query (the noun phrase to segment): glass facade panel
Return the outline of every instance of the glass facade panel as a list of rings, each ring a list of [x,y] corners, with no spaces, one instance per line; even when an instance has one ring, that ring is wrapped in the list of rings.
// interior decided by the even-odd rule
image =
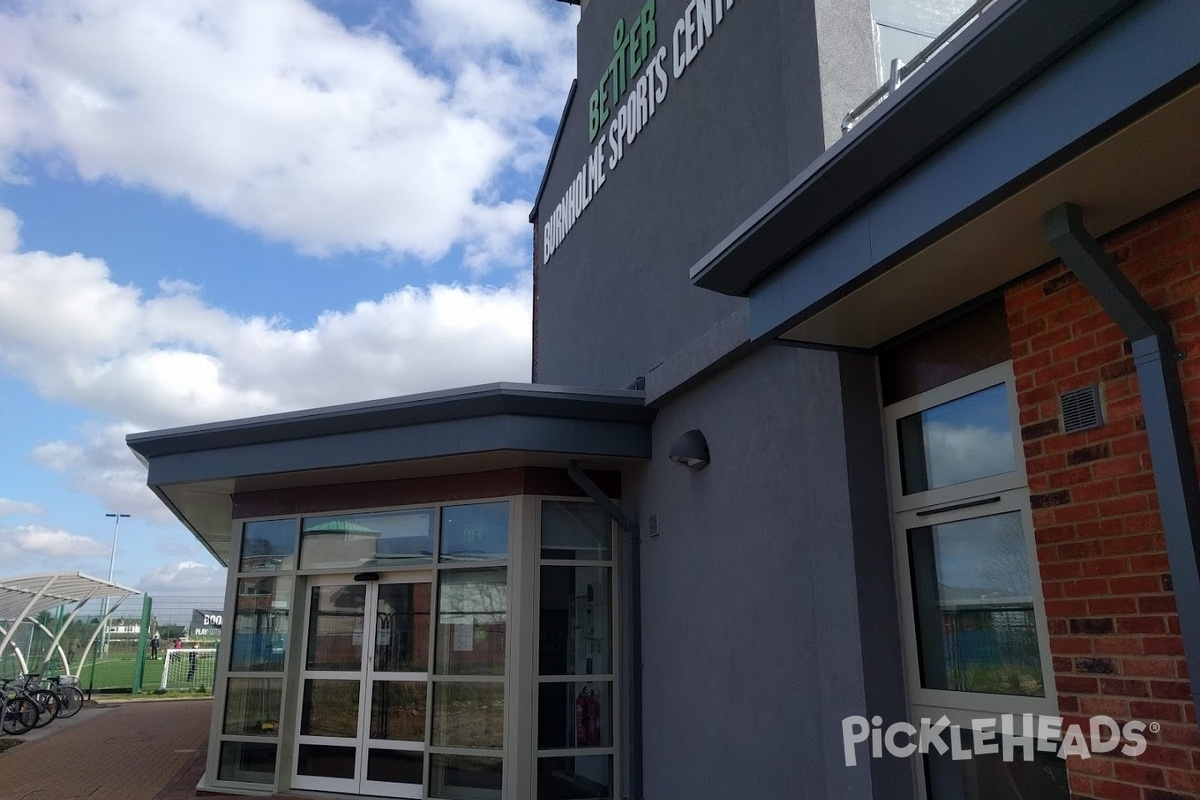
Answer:
[[[356,748],[351,747],[299,744],[296,768],[297,774],[318,777],[353,779],[355,775],[355,764]]]
[[[427,672],[429,667],[429,636],[431,589],[430,583],[379,584],[375,629],[375,657],[373,668],[376,672]]]
[[[277,747],[275,743],[257,742],[237,742],[221,741],[220,746],[218,774],[219,780],[255,783],[270,784],[274,782]]]
[[[477,504],[447,506],[442,508],[442,526],[440,548],[441,561],[502,560],[507,558],[508,552],[509,518],[509,502],[503,501]]]
[[[433,695],[432,743],[439,746],[475,748],[503,748],[504,687],[502,683],[466,683],[450,682],[435,684]]]
[[[550,501],[546,500],[541,503],[541,558],[561,560],[607,560],[611,558],[611,523],[607,514],[593,503]]]
[[[925,688],[1010,695],[1045,696],[1024,526],[1019,512],[1010,512],[908,530],[911,575],[919,646],[922,684]]]
[[[431,754],[430,797],[449,800],[499,800],[502,791],[503,763],[501,758],[480,757],[442,754]]]
[[[405,751],[370,748],[368,752],[367,765],[367,780],[393,783],[422,784],[424,757],[422,752]]]
[[[612,671],[611,648],[611,569],[606,567],[542,566],[540,570],[539,675],[565,675],[608,674]]]
[[[304,735],[338,737],[356,737],[358,733],[358,722],[360,682],[356,680],[327,680],[305,679],[300,731]]]
[[[908,495],[1006,473],[1017,469],[1006,384],[999,384],[897,420],[903,493]]]
[[[292,578],[272,577],[238,579],[231,651],[230,671],[247,671],[282,672],[287,644],[290,599],[293,585]]]
[[[999,748],[999,752],[991,754],[973,752],[969,759],[953,760],[951,751],[940,755],[934,747],[926,757],[926,768],[931,800],[1026,800],[1031,797],[1040,800],[1071,800],[1065,761],[1053,753],[1035,752],[1032,761],[1025,761],[1025,748],[1014,741],[1013,758],[1007,762],[1003,757],[1004,737],[996,734],[989,743]],[[963,730],[960,734],[961,747],[967,751],[972,751],[972,733]]]
[[[315,586],[311,588],[306,663],[307,670],[356,671],[361,669],[362,659],[366,593],[366,585],[360,583],[344,586]]]
[[[880,49],[880,82],[886,82],[890,75],[891,59],[898,58],[907,63],[972,6],[972,0],[872,0],[871,6],[875,20]]]
[[[282,678],[232,678],[228,680],[223,730],[224,734],[241,735],[278,736],[282,689]]]
[[[544,757],[538,758],[536,800],[607,800],[612,797],[612,755],[590,755],[586,756],[566,756]]]
[[[294,569],[294,557],[296,542],[297,523],[295,519],[276,520],[249,522],[244,524],[239,568],[240,572],[285,571]]]
[[[413,741],[424,741],[426,714],[426,683],[418,682],[374,681],[372,691],[371,722],[370,738],[380,740]]]
[[[610,747],[613,743],[613,718],[610,681],[595,682],[559,682],[539,684],[537,749],[546,750],[586,747]]]
[[[437,674],[460,675],[504,675],[507,613],[507,577],[505,568],[493,568],[484,570],[442,571],[439,576],[439,595],[436,658]]]
[[[434,509],[419,509],[399,512],[370,513],[348,516],[307,518],[302,521],[300,569],[341,568],[349,569],[399,567],[432,562],[433,553]]]

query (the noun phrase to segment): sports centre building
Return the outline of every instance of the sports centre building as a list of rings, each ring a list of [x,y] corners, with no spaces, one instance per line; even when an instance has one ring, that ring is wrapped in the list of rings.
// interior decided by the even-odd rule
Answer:
[[[1196,0],[735,0],[589,0],[580,11],[577,70],[534,208],[534,383],[484,386],[129,436],[155,492],[230,570],[205,789],[248,793],[284,790],[463,800],[778,798],[981,800],[1177,800],[1200,797],[1200,568],[1196,442],[1200,440],[1200,9]]]

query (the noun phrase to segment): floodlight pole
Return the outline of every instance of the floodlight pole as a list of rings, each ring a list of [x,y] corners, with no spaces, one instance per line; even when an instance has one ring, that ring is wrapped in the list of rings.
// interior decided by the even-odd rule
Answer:
[[[120,518],[129,518],[130,514],[118,513],[106,513],[105,517],[114,518],[114,528],[113,543],[110,558],[110,568],[108,578],[109,584],[113,582]],[[101,618],[105,620],[101,640],[101,653],[106,657],[108,643],[107,624],[108,596],[102,599],[102,607]]]

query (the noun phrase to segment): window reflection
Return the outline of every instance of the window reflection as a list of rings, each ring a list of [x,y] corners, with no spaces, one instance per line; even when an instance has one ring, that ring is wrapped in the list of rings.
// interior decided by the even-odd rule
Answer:
[[[310,670],[356,671],[361,667],[365,610],[366,588],[362,583],[346,586],[315,586],[311,590],[306,666]]]
[[[227,695],[223,733],[247,736],[278,736],[279,715],[282,695],[282,680],[278,678],[229,678],[227,686]]]
[[[507,558],[508,544],[509,505],[507,501],[449,506],[442,508],[441,561],[500,560]]]
[[[443,754],[430,754],[430,797],[452,800],[499,800],[502,791],[503,763],[501,758]]]
[[[1014,757],[1010,760],[1004,759],[1004,737],[996,735],[993,742],[1000,752],[988,754],[974,751],[970,758],[954,760],[952,752],[941,754],[933,747],[926,757],[927,777],[932,800],[1026,800],[1031,797],[1040,800],[1070,800],[1066,762],[1054,753],[1034,752],[1032,760],[1025,761],[1025,747],[1016,741],[1012,742]],[[959,732],[961,750],[970,751],[973,746],[971,731],[963,730]]]
[[[880,81],[885,83],[890,75],[891,60],[898,58],[907,63],[973,5],[973,0],[871,0],[872,11],[875,19],[880,51]]]
[[[608,674],[611,670],[610,596],[611,570],[607,567],[542,565],[540,576],[539,675],[554,675]]]
[[[220,746],[218,776],[219,780],[269,784],[274,782],[277,746],[273,743],[241,742],[221,741]]]
[[[358,732],[358,715],[360,682],[356,680],[329,680],[307,679],[304,683],[300,733],[304,735],[336,737],[356,737]]]
[[[541,528],[541,558],[555,560],[606,560],[610,558],[611,523],[607,514],[594,503],[553,501],[542,501]]]
[[[613,745],[611,683],[607,681],[590,682],[564,682],[540,683],[538,689],[538,749],[545,750],[591,747],[609,747]]]
[[[585,756],[560,756],[539,758],[537,772],[537,800],[605,800],[612,797],[612,756],[604,755]]]
[[[438,616],[436,669],[438,674],[463,675],[504,675],[507,610],[507,577],[504,569],[443,571],[440,576]]]
[[[914,600],[916,609],[922,683],[926,688],[1011,695],[1044,696],[1044,691],[1025,533],[1018,511],[908,530]]]
[[[504,686],[500,682],[479,683],[443,682],[435,684],[433,694],[432,743],[439,746],[476,748],[503,748]]]
[[[292,579],[279,577],[238,579],[230,667],[230,671],[282,671],[286,649]]]
[[[371,738],[381,740],[424,741],[426,714],[426,683],[420,682],[374,681],[371,692]]]
[[[241,547],[241,556],[239,568],[240,572],[285,571],[294,569],[294,556],[297,524],[295,519],[282,519],[265,521],[249,522],[244,525]]]
[[[434,513],[431,508],[406,511],[363,514],[348,516],[308,518],[302,522],[300,568],[305,569],[328,568],[393,567],[432,562]]]
[[[428,672],[428,662],[431,588],[429,583],[379,584],[375,631],[375,658],[373,669],[377,672]]]
[[[903,492],[908,495],[1013,471],[1016,467],[1006,385],[999,384],[901,419],[897,421]]]

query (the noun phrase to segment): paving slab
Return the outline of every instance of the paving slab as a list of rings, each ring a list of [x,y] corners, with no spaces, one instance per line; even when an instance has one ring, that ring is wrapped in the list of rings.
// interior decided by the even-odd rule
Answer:
[[[202,765],[211,714],[211,700],[187,700],[81,710],[78,715],[56,730],[58,720],[40,731],[41,735],[0,754],[0,800],[67,800],[81,796],[94,800],[153,800],[190,761],[200,755]],[[188,797],[185,793],[177,795],[178,800]]]
[[[15,747],[0,753],[0,800],[183,800],[223,800],[246,800],[213,793],[198,794],[195,787],[204,773],[212,699],[183,699],[148,702],[125,702],[86,707],[70,720],[55,721]],[[260,800],[311,800],[303,796],[288,794]]]

